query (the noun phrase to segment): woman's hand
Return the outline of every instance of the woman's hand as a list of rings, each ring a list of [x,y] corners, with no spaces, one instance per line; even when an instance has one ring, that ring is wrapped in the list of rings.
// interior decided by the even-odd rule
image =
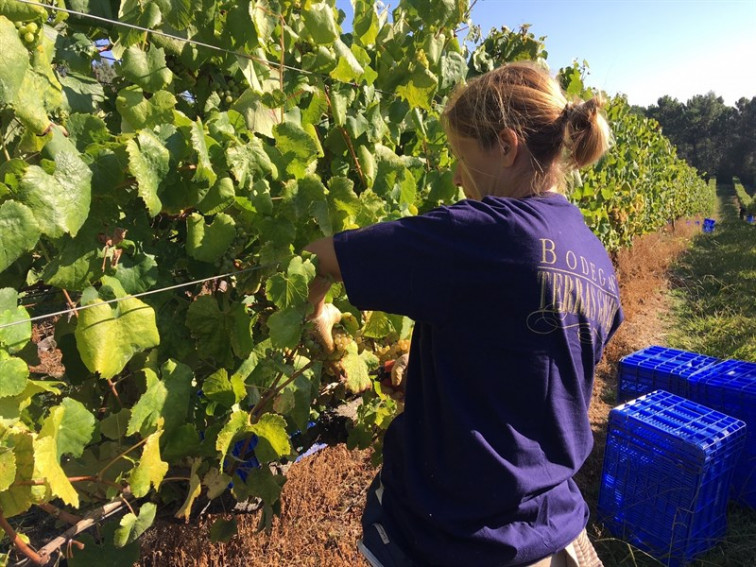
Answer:
[[[341,319],[341,312],[336,306],[331,303],[322,304],[318,314],[313,313],[309,318],[312,324],[314,337],[324,348],[328,354],[334,353],[335,348],[332,331],[334,325],[338,323]]]
[[[395,360],[391,369],[391,383],[393,388],[400,388],[403,386],[409,359],[409,354],[405,353]]]

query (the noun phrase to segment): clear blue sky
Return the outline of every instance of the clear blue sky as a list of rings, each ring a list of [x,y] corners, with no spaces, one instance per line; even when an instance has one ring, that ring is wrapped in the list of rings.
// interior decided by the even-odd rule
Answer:
[[[570,65],[574,59],[588,61],[590,72],[587,83],[611,94],[624,93],[631,104],[647,106],[666,94],[685,102],[692,96],[713,91],[731,105],[739,98],[756,96],[756,0],[604,0],[582,1],[560,0],[478,0],[472,11],[473,23],[481,26],[484,36],[493,27],[506,26],[515,30],[522,24],[531,24],[530,31],[537,37],[546,36],[544,42],[549,55],[547,61],[553,70]],[[337,0],[337,5],[351,17],[350,0]],[[391,8],[398,4],[398,0],[384,2]]]

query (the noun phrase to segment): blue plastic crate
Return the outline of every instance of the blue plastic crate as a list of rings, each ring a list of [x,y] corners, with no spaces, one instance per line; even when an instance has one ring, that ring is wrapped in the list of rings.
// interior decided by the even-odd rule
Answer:
[[[726,529],[726,510],[732,474],[745,442],[746,426],[742,421],[663,390],[657,390],[610,411],[608,431],[598,505],[598,516],[613,535],[629,542],[652,555],[668,566],[681,566],[698,554],[712,547],[723,535]]]
[[[652,391],[661,389],[687,398],[689,392],[688,378],[695,373],[721,362],[721,359],[692,352],[653,345],[628,355],[620,360],[618,370],[618,402],[625,402]]]
[[[756,363],[737,360],[726,360],[692,376],[690,380],[690,395],[691,399],[744,421],[748,427],[744,451],[735,469],[732,490],[734,499],[743,504],[756,508]]]

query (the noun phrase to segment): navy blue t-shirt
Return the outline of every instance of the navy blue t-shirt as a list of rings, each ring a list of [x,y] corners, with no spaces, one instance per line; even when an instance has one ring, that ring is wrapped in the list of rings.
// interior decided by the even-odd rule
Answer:
[[[588,523],[588,508],[572,478],[590,453],[593,441],[588,415],[595,366],[606,343],[622,320],[616,276],[605,248],[585,224],[581,212],[562,195],[552,194],[521,199],[487,197],[481,201],[466,200],[419,215],[337,234],[333,240],[349,302],[363,310],[378,310],[408,316],[415,320],[406,385],[405,410],[391,424],[384,439],[383,506],[389,521],[386,527],[405,543],[408,553],[421,564],[460,566],[515,566],[535,561],[566,547]]]

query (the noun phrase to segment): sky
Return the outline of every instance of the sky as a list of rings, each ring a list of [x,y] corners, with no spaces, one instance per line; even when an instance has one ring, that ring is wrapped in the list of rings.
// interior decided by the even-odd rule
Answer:
[[[741,97],[756,97],[756,0],[579,0],[478,0],[471,13],[473,23],[479,25],[484,36],[494,27],[517,29],[523,24],[530,24],[530,31],[537,37],[546,36],[544,42],[548,54],[547,62],[552,70],[571,65],[574,60],[587,61],[589,69],[586,85],[606,91],[609,95],[625,94],[630,104],[645,106],[655,104],[661,96],[668,95],[684,103],[693,96],[711,91],[724,99],[725,104],[732,105]],[[337,0],[337,6],[351,17],[350,0]],[[399,0],[385,0],[391,9]]]

